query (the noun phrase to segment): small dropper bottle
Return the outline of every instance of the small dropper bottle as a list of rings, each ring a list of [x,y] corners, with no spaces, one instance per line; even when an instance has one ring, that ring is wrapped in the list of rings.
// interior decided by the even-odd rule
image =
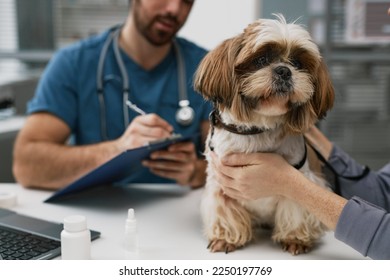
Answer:
[[[130,208],[129,210],[128,208],[128,214],[125,225],[125,238],[124,242],[125,250],[128,252],[132,252],[137,253],[138,249],[137,227],[137,222],[135,218],[135,213],[134,209]]]

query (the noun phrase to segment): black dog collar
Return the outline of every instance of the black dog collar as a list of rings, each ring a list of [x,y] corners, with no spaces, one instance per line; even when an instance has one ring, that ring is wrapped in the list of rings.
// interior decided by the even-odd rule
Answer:
[[[211,126],[211,133],[208,145],[210,150],[213,152],[214,148],[211,143],[214,132],[214,127],[219,127],[224,129],[232,133],[242,135],[251,135],[260,134],[268,130],[266,129],[262,129],[257,127],[253,127],[248,129],[241,129],[239,128],[235,125],[230,125],[223,123],[223,122],[217,110],[213,109],[210,114],[209,118]],[[300,162],[296,163],[298,164],[293,165],[294,168],[298,169],[302,168],[306,161],[307,157],[307,148],[305,143],[304,148],[305,148],[304,152],[304,155]]]
[[[230,132],[235,134],[246,135],[251,135],[263,133],[267,129],[264,129],[256,127],[252,127],[248,129],[244,129],[239,127],[235,125],[225,124],[222,120],[220,116],[218,111],[214,109],[210,114],[209,117],[210,122],[213,128],[214,127],[220,127]]]

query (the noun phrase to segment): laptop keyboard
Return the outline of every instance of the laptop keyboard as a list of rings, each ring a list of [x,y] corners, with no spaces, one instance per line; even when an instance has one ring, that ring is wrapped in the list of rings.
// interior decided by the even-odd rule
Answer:
[[[61,242],[55,240],[24,232],[13,229],[7,228],[0,226],[0,259],[9,260],[17,260],[40,259],[45,259],[50,258],[52,250],[60,250]]]

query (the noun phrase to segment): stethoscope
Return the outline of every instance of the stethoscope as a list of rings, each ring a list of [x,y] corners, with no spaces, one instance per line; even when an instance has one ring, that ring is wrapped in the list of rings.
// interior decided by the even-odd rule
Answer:
[[[122,80],[123,94],[123,111],[125,130],[130,123],[128,110],[129,108],[140,114],[146,114],[142,110],[129,100],[129,80],[125,66],[119,50],[118,41],[121,27],[117,27],[111,31],[103,46],[102,50],[99,57],[97,73],[97,90],[100,109],[101,132],[103,139],[108,140],[107,125],[105,117],[106,113],[106,108],[104,98],[103,72],[104,64],[110,44],[113,42],[113,48],[116,62],[118,65],[123,81]],[[195,114],[194,110],[191,108],[187,93],[186,82],[186,77],[184,61],[178,44],[174,39],[173,44],[178,66],[178,83],[179,99],[178,108],[175,116],[177,123],[183,126],[188,126],[193,122]]]
[[[319,160],[323,162],[328,169],[333,173],[334,177],[334,192],[339,195],[341,195],[340,182],[340,178],[352,181],[358,181],[362,179],[367,176],[370,172],[370,168],[368,166],[364,166],[362,171],[360,175],[351,176],[347,176],[339,174],[328,161],[310,142],[306,141],[306,143],[310,146],[317,156]]]

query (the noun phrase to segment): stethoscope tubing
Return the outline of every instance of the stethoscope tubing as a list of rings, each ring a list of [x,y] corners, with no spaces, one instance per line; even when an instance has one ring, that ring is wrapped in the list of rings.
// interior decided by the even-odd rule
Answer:
[[[108,139],[106,117],[106,108],[104,98],[104,81],[103,79],[104,65],[109,47],[113,42],[113,47],[115,59],[121,73],[122,79],[123,101],[123,113],[125,128],[129,125],[129,117],[128,108],[126,104],[129,99],[129,80],[123,60],[120,53],[118,42],[121,26],[117,26],[110,32],[103,46],[99,57],[97,73],[97,90],[100,109],[101,133],[104,140]],[[173,40],[173,46],[175,51],[175,55],[177,60],[178,74],[179,107],[176,117],[177,122],[182,125],[190,125],[194,117],[194,112],[190,105],[187,93],[186,82],[186,76],[184,60],[182,56],[180,48],[177,42]],[[186,116],[186,119],[181,119],[182,115]]]

